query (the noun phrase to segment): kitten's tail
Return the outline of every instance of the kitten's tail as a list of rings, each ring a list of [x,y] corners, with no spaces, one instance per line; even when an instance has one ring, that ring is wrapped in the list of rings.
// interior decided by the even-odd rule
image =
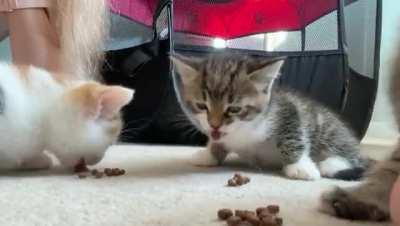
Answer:
[[[78,79],[91,79],[98,78],[98,70],[103,58],[104,44],[106,36],[108,32],[108,26],[106,0],[53,0],[49,12],[52,22],[54,22],[57,29],[57,33],[60,39],[62,69],[67,72],[79,76]]]
[[[338,171],[338,172],[333,175],[333,178],[343,180],[350,181],[354,181],[362,179],[366,171],[367,171],[371,168],[376,164],[376,160],[365,158],[361,159],[358,165],[358,166],[348,169]]]

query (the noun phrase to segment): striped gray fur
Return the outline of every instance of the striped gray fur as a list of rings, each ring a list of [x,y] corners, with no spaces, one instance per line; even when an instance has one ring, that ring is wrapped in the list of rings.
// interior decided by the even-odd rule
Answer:
[[[250,124],[257,120],[261,123],[270,122],[264,132],[266,139],[273,139],[276,143],[276,147],[280,155],[283,166],[296,163],[305,155],[309,156],[316,164],[330,157],[340,157],[348,161],[352,168],[359,168],[363,169],[367,167],[367,162],[360,157],[359,146],[359,141],[348,126],[334,113],[324,106],[297,93],[273,85],[284,60],[277,58],[258,58],[233,54],[216,53],[202,58],[198,58],[179,56],[172,57],[176,70],[182,81],[182,92],[181,101],[185,102],[182,106],[189,106],[185,111],[190,119],[201,126],[200,130],[205,132],[210,138],[210,142],[222,143],[230,141],[213,140],[211,130],[215,127],[228,130],[237,125]],[[266,146],[264,152],[269,152]],[[237,127],[236,132],[242,129]],[[250,132],[247,136],[253,136]],[[202,122],[202,118],[207,120]]]

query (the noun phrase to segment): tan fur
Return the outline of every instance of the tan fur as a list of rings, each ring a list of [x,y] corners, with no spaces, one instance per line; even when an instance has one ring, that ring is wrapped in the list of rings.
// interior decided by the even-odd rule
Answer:
[[[390,214],[389,205],[390,193],[395,182],[400,174],[400,139],[391,157],[387,160],[380,163],[366,175],[366,179],[361,185],[348,188],[338,188],[322,195],[322,211],[344,218],[360,220],[369,220],[374,221],[389,220]],[[400,128],[400,46],[399,44],[397,55],[394,62],[390,86],[390,95],[393,108],[393,111],[398,128]]]
[[[225,115],[224,116],[225,111],[224,108],[223,103],[214,101],[216,102],[214,102],[211,103],[210,110],[208,114],[208,121],[211,127],[213,128],[217,128],[221,127],[224,121]]]
[[[26,82],[29,81],[29,74],[30,66],[26,65],[12,65],[12,67],[13,67],[18,71],[19,71],[18,75],[20,76],[22,80]]]
[[[87,116],[96,114],[95,113],[98,99],[98,94],[103,90],[101,85],[98,84],[94,82],[90,82],[90,83],[83,85],[76,89],[75,89],[68,93],[69,94],[65,97],[71,99],[74,104],[75,102],[78,106]]]
[[[90,79],[94,78],[99,79],[97,75],[99,65],[101,64],[103,56],[104,42],[108,30],[107,9],[105,0],[51,0],[52,4],[49,11],[50,17],[56,28],[60,39],[60,45],[62,54],[61,61],[63,65],[63,70],[71,73],[82,79]]]
[[[85,117],[95,116],[97,113],[97,106],[99,103],[99,98],[100,94],[109,88],[109,87],[94,82],[90,82],[86,84],[81,86],[80,87],[69,92],[67,98],[72,100],[72,102],[76,104],[78,109],[80,109]],[[117,112],[110,118],[111,126],[107,130],[108,135],[113,136],[118,136],[123,126],[120,114],[121,113]]]

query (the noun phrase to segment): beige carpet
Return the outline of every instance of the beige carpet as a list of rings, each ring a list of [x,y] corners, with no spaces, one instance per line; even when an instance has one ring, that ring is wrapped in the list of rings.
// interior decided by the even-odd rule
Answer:
[[[353,183],[325,179],[315,182],[296,181],[283,178],[277,173],[265,173],[255,170],[233,166],[216,168],[195,168],[188,163],[189,156],[199,148],[152,146],[120,146],[111,148],[102,162],[96,167],[119,167],[127,170],[127,175],[113,178],[91,179],[79,179],[60,170],[53,170],[49,172],[12,173],[1,176],[0,187],[0,225],[17,225],[100,226],[210,226],[226,225],[216,220],[216,211],[222,207],[248,209],[269,204],[279,204],[281,208],[285,226],[311,226],[390,225],[386,223],[370,223],[341,220],[317,212],[319,194],[333,185],[351,186]],[[238,188],[225,187],[226,182],[236,172],[242,172],[252,178],[250,183]],[[384,151],[369,147],[369,151],[379,157],[383,156]]]

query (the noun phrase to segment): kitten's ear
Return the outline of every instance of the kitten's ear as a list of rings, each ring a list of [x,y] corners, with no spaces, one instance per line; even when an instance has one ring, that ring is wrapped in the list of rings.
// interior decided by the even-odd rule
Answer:
[[[97,101],[98,107],[97,118],[111,119],[115,114],[116,114],[126,105],[133,99],[134,94],[134,90],[126,88],[119,86],[110,86],[106,88],[105,89],[105,90],[100,93],[98,97],[98,103]]]
[[[285,58],[275,58],[271,59],[250,59],[247,64],[247,73],[249,76],[250,80],[256,83],[261,85],[263,84],[267,84],[271,81],[279,76],[279,73],[282,66],[284,62]]]
[[[182,55],[175,54],[170,56],[170,58],[173,63],[174,67],[180,76],[182,81],[184,85],[186,85],[190,83],[198,76],[199,72],[199,67],[202,61],[198,58],[182,56]]]
[[[133,99],[134,90],[126,88],[119,86],[106,86],[94,83],[87,83],[89,84],[82,85],[72,90],[69,96],[72,99],[73,103],[78,105],[80,110],[86,118],[93,119],[109,119],[111,118]]]

